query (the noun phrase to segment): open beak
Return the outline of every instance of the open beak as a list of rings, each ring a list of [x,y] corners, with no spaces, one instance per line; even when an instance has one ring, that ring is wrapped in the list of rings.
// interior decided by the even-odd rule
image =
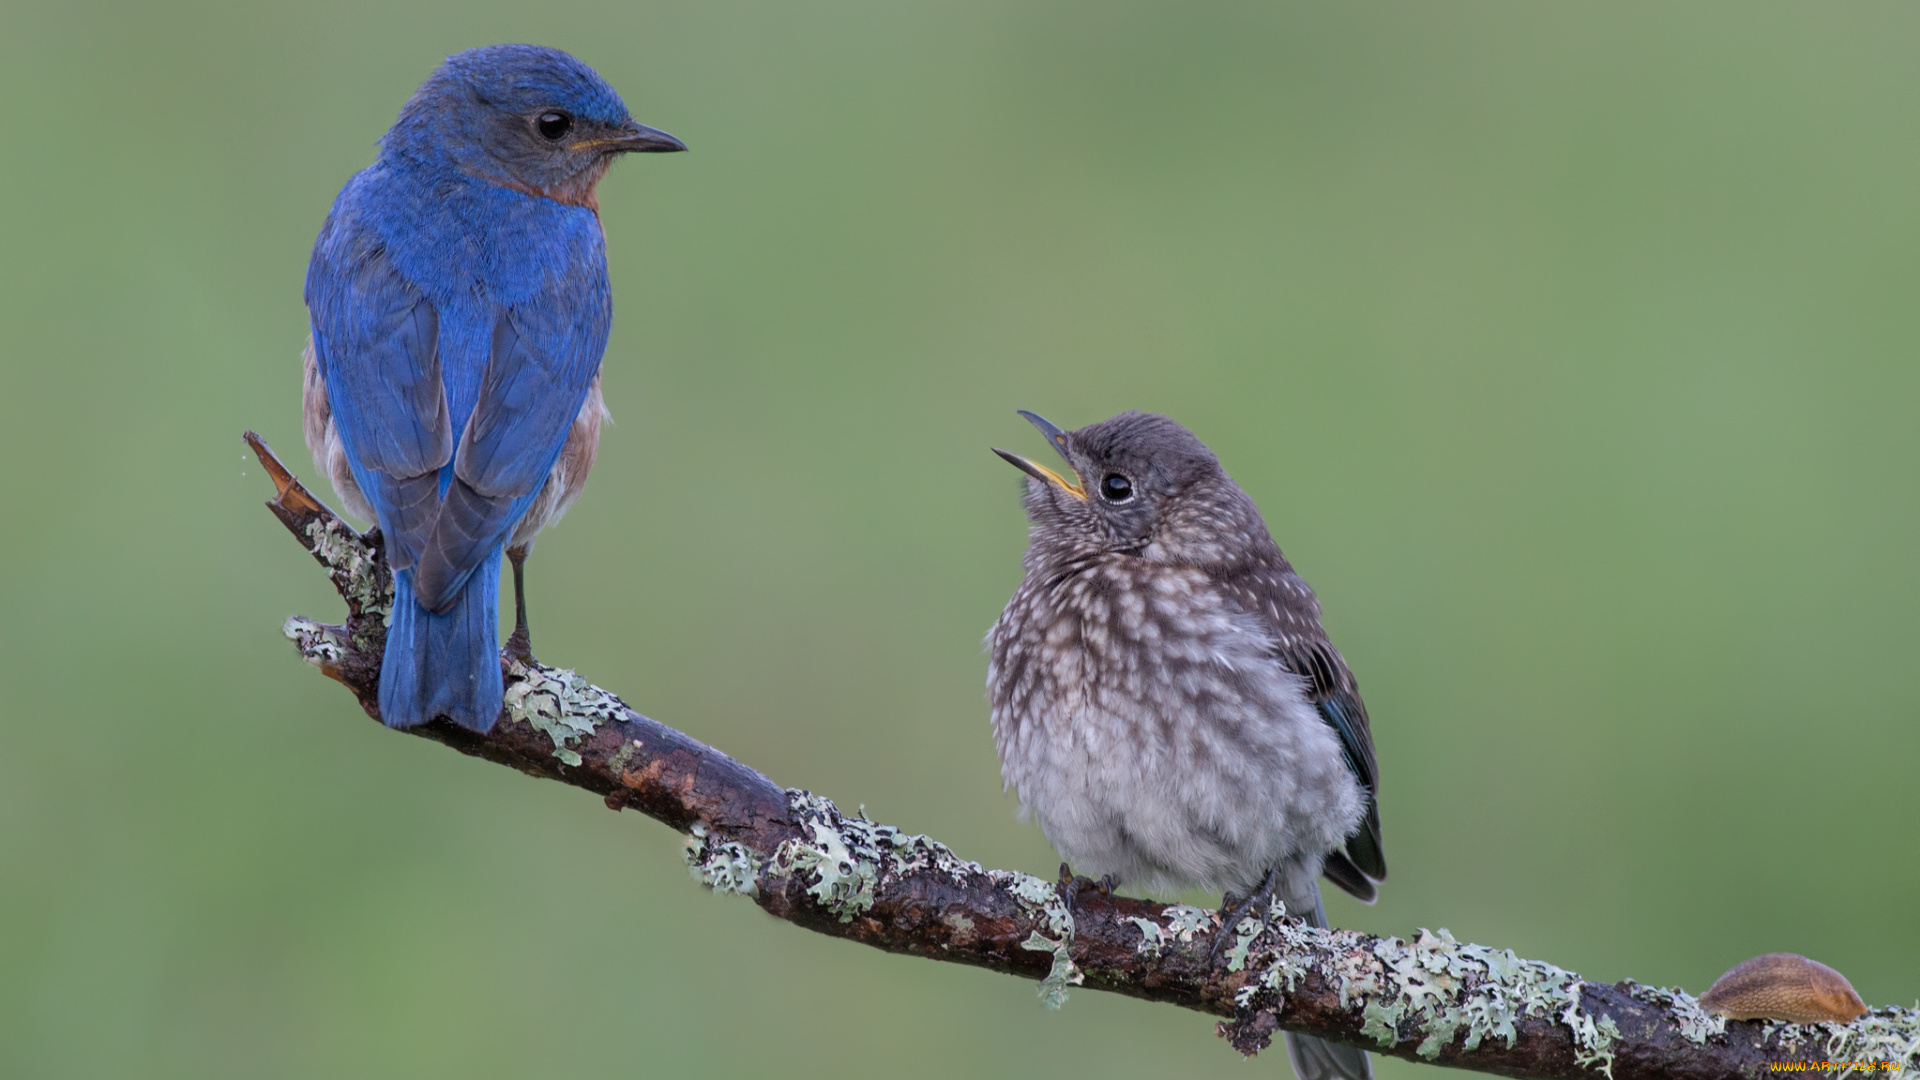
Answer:
[[[618,136],[578,144],[583,148],[600,148],[618,152],[677,152],[686,150],[687,146],[673,135],[631,120],[622,125]]]
[[[995,453],[1035,479],[1056,485],[1067,494],[1084,502],[1087,498],[1084,488],[1043,465],[1017,454],[993,447]],[[1067,461],[1067,434],[1050,422],[1036,414],[1025,410],[1020,410],[1020,414],[1040,430],[1063,460]]]

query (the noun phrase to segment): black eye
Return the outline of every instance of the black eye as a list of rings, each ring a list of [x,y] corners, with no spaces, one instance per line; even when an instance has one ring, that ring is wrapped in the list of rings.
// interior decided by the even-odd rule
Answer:
[[[1125,476],[1116,473],[1107,475],[1101,483],[1100,489],[1103,496],[1107,501],[1117,503],[1126,502],[1131,498],[1133,493],[1131,481]]]
[[[564,112],[550,111],[540,115],[535,122],[536,128],[541,136],[551,141],[557,141],[562,138],[572,129],[573,118]]]

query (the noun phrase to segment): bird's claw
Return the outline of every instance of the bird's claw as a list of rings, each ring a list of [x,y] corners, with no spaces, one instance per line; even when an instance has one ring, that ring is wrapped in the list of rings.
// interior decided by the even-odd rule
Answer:
[[[1220,913],[1220,925],[1216,932],[1208,956],[1208,966],[1214,965],[1229,943],[1238,939],[1237,927],[1244,918],[1257,910],[1263,919],[1271,909],[1272,898],[1276,883],[1276,871],[1269,870],[1258,887],[1245,897],[1237,898],[1229,893],[1223,895]]]
[[[1069,864],[1063,861],[1060,865],[1058,887],[1062,900],[1067,909],[1071,913],[1081,892],[1091,886],[1100,896],[1111,896],[1118,883],[1118,879],[1111,873],[1106,874],[1097,880],[1074,874]]]
[[[517,627],[502,646],[503,652],[508,660],[529,668],[533,667],[538,663],[530,647],[530,636],[524,624]]]

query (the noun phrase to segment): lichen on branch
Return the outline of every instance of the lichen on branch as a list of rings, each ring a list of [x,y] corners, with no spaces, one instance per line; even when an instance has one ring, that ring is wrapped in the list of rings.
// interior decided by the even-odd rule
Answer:
[[[690,875],[716,892],[747,896],[765,912],[814,931],[897,953],[977,966],[1036,981],[1042,1002],[1057,1009],[1074,985],[1161,1002],[1221,1017],[1220,1032],[1240,1053],[1257,1054],[1281,1028],[1357,1045],[1384,1054],[1510,1076],[1685,1080],[1761,1075],[1773,1063],[1884,1063],[1877,1076],[1920,1075],[1920,1010],[1880,1007],[1850,1023],[1794,1024],[1713,1017],[1681,990],[1588,982],[1556,966],[1422,929],[1412,940],[1312,927],[1277,910],[1222,925],[1219,912],[1112,895],[1082,879],[1071,886],[1015,871],[984,869],[934,840],[842,811],[822,796],[778,786],[761,773],[631,708],[573,671],[502,658],[506,690],[502,716],[485,736],[439,720],[408,731],[468,754],[595,793],[613,810],[633,808],[687,835]],[[293,616],[282,627],[302,657],[350,690],[366,714],[378,718],[378,675],[393,587],[376,534],[359,535],[303,488],[251,431],[246,437],[277,486],[268,507],[327,572],[349,608],[344,626]]]

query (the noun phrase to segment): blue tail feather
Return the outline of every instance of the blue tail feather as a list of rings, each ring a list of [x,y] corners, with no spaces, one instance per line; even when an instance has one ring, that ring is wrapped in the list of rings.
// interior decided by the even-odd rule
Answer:
[[[445,715],[461,726],[482,733],[489,731],[501,710],[503,692],[497,636],[497,608],[502,549],[496,546],[466,583],[445,613],[433,613],[419,604],[413,590],[411,569],[397,573],[393,615],[387,636],[379,690],[379,707],[383,721],[391,728],[410,728]]]

